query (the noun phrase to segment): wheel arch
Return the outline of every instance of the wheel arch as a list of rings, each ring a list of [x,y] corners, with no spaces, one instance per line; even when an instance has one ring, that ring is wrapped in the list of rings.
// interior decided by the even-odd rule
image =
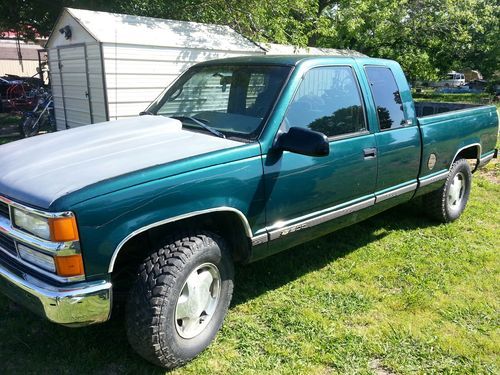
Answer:
[[[199,211],[192,212],[172,217],[145,225],[133,231],[120,241],[114,250],[108,268],[108,272],[111,273],[115,270],[115,265],[123,250],[132,240],[137,238],[141,235],[153,231],[159,231],[171,229],[173,225],[180,225],[188,223],[201,223],[209,219],[213,219],[217,218],[222,219],[226,223],[228,219],[233,224],[235,219],[238,226],[232,232],[233,238],[229,239],[230,243],[242,245],[234,250],[239,260],[249,257],[251,249],[251,241],[253,234],[247,218],[240,210],[232,207],[222,206]],[[239,241],[242,237],[246,237],[248,241]],[[226,228],[227,233],[231,231]]]
[[[475,166],[473,171],[477,170],[477,165],[479,164],[481,156],[481,144],[477,142],[473,143],[471,143],[460,148],[456,153],[448,169],[450,169],[453,164],[459,159],[463,158],[464,159],[476,159],[476,166]]]

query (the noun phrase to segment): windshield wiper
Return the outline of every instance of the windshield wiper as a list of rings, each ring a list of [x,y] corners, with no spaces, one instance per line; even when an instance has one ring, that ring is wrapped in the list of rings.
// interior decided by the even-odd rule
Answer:
[[[171,118],[180,120],[181,122],[184,118],[185,119],[189,120],[203,128],[213,134],[217,136],[223,138],[227,138],[224,134],[217,130],[207,125],[198,119],[194,117],[188,116],[171,116]]]
[[[155,114],[150,111],[143,111],[139,113],[139,116],[147,115],[151,115],[153,116],[157,115]]]

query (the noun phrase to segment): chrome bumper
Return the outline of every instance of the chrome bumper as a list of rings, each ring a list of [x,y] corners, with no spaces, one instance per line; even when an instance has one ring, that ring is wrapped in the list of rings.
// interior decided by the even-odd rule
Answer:
[[[103,322],[109,319],[111,311],[112,299],[111,283],[106,281],[86,282],[63,287],[55,287],[22,272],[7,268],[0,263],[0,291],[8,296],[16,302],[55,323],[70,326],[83,326]]]

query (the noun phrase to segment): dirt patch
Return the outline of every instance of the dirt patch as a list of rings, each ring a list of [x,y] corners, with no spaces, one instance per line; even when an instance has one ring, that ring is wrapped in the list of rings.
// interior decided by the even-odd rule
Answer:
[[[478,171],[479,175],[484,178],[491,182],[496,184],[500,184],[500,163],[498,157],[497,159],[493,159],[483,168]]]
[[[376,375],[396,375],[384,366],[382,364],[380,360],[379,359],[375,359],[371,361],[370,360],[369,367]]]

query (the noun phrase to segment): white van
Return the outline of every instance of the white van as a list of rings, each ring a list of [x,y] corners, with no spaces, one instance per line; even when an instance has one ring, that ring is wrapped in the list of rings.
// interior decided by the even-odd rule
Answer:
[[[456,87],[465,85],[465,76],[463,73],[459,73],[454,71],[447,73],[447,79],[438,82],[438,86],[443,87]]]

